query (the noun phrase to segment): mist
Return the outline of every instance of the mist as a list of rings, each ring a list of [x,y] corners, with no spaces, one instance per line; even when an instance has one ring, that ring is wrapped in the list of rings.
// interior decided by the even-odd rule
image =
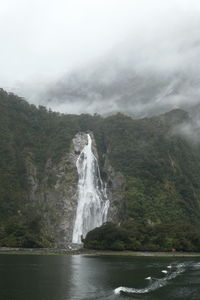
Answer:
[[[156,0],[124,1],[103,0],[47,1],[30,1],[20,0],[16,5],[10,0],[4,2],[1,13],[0,26],[0,36],[3,41],[0,59],[1,66],[0,77],[0,86],[6,89],[26,98],[29,102],[49,107],[54,110],[65,113],[99,113],[105,115],[115,113],[119,111],[139,118],[162,113],[177,108],[190,109],[200,103],[200,69],[199,65],[200,41],[200,4],[198,0],[178,0],[160,1]]]

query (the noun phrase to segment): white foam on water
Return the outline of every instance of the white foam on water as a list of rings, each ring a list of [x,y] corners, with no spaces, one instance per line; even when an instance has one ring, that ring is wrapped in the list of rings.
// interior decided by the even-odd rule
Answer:
[[[196,268],[200,268],[200,262],[198,263],[194,263],[193,262],[192,267]]]
[[[172,265],[168,265],[167,268],[170,269],[172,268]]]
[[[139,289],[124,287],[122,286],[115,289],[114,292],[118,296],[121,292],[135,294],[143,294],[148,293],[152,291],[156,290],[168,284],[168,281],[173,279],[185,271],[185,265],[183,264],[178,264],[173,268],[176,269],[172,272],[167,274],[164,278],[159,279],[153,278],[156,280],[152,281],[150,276],[144,279],[149,279],[150,281],[150,285],[145,288]]]

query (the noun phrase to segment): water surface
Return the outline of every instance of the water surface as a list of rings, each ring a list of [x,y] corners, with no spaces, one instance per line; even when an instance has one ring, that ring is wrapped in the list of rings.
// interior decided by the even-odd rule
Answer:
[[[119,300],[123,299],[166,300],[200,300],[200,258],[188,258],[134,257],[112,256],[86,256],[78,255],[74,256],[54,255],[50,256],[40,255],[0,255],[0,299],[5,300],[63,300],[80,299],[84,300],[101,299],[110,300],[114,299]],[[169,271],[163,274],[162,270]]]

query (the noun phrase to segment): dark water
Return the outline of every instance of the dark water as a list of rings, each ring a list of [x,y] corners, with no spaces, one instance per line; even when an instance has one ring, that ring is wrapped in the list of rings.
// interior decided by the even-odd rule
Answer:
[[[101,299],[110,300],[115,299],[160,300],[173,300],[177,299],[200,300],[200,258],[169,258],[143,257],[99,256],[50,256],[0,255],[0,299],[5,300],[52,300],[83,299],[87,300],[94,299]],[[125,293],[115,294],[115,289],[121,286],[131,288],[129,291],[124,287]],[[160,272],[163,270],[168,270],[167,274]],[[147,277],[152,277],[152,279],[144,279]],[[170,264],[171,268],[167,268]]]

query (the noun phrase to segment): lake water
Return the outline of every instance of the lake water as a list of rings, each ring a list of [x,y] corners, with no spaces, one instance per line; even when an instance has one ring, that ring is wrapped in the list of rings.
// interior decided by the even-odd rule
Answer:
[[[177,299],[184,300],[200,300],[200,258],[180,258],[140,257],[110,256],[88,256],[78,255],[74,256],[54,255],[50,256],[34,255],[0,255],[0,300],[62,300],[81,299],[88,300],[92,299],[119,300],[123,299],[148,300],[173,300]],[[164,273],[162,270],[169,271]]]

